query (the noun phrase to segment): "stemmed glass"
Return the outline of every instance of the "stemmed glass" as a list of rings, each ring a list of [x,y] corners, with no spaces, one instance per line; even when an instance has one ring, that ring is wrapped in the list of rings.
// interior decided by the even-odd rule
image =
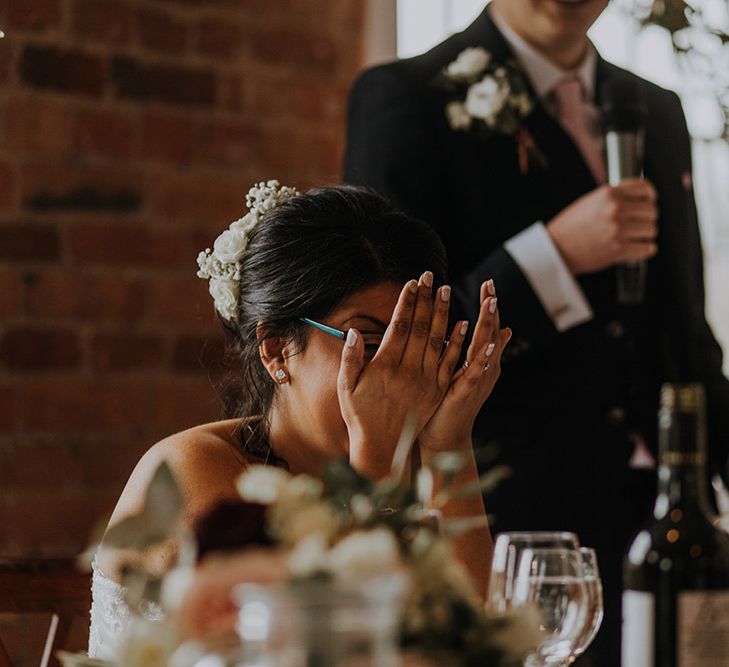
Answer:
[[[527,548],[562,548],[575,551],[579,549],[579,542],[575,533],[562,531],[527,531],[523,532],[505,532],[498,535],[495,543],[487,603],[487,611],[499,615],[506,613],[510,607],[513,590],[513,582],[519,557],[522,551]]]
[[[584,632],[587,624],[589,601],[581,553],[576,549],[534,548],[525,548],[520,555],[513,583],[512,607],[531,606],[540,612],[541,619],[539,627],[544,636],[543,641],[525,660],[525,667],[544,667],[550,665],[567,665],[572,662],[576,644]]]
[[[601,624],[604,613],[602,585],[600,577],[596,554],[594,549],[582,547],[579,551],[582,561],[584,579],[588,598],[587,605],[586,621],[581,634],[575,642],[572,661],[584,653],[596,636]]]

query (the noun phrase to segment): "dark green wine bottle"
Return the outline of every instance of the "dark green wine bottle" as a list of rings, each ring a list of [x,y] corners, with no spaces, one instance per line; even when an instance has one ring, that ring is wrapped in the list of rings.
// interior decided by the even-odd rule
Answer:
[[[659,418],[659,445],[658,492],[652,518],[631,542],[624,564],[622,667],[729,667],[729,535],[716,528],[707,497],[705,403],[703,387],[694,385],[665,385],[662,391]]]

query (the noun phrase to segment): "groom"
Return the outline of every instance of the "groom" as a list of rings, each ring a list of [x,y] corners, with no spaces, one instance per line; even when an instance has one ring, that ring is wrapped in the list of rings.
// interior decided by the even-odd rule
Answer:
[[[621,561],[631,537],[650,513],[655,492],[656,422],[659,388],[664,381],[701,381],[707,389],[712,472],[725,474],[729,441],[729,384],[722,374],[722,353],[705,320],[702,255],[691,181],[690,142],[678,97],[602,60],[587,38],[587,30],[607,4],[607,0],[494,0],[470,27],[420,56],[370,69],[357,80],[351,93],[344,178],[347,182],[371,186],[435,227],[447,247],[455,292],[464,304],[475,303],[481,282],[494,278],[502,317],[515,334],[500,383],[478,420],[473,441],[498,452],[497,462],[510,466],[513,475],[485,498],[495,531],[522,529],[574,529],[583,543],[598,549],[605,590],[606,617],[594,650],[597,664],[613,667],[619,663]],[[533,108],[523,121],[525,132],[544,160],[529,159],[515,134],[484,135],[452,128],[445,110],[450,98],[434,81],[468,47],[482,47],[497,64],[514,60],[525,75]],[[648,105],[644,180],[628,181],[616,187],[606,186],[599,108],[606,83],[634,80]],[[616,298],[617,266],[625,261],[647,261],[647,294],[642,306],[621,306]],[[474,322],[476,312],[464,312]]]

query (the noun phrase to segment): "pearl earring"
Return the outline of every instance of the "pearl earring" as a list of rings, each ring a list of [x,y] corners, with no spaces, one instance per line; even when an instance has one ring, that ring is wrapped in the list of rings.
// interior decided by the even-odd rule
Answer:
[[[277,381],[281,384],[285,381],[287,377],[287,372],[283,369],[279,369],[274,374]]]

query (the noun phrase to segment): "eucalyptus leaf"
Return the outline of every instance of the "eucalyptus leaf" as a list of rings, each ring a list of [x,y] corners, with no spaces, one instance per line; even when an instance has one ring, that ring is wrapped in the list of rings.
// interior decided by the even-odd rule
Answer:
[[[183,495],[168,464],[163,461],[157,469],[147,491],[144,507],[144,512],[156,525],[160,530],[164,527],[175,526],[179,519],[183,508]]]
[[[493,468],[482,475],[476,481],[462,486],[456,489],[444,489],[437,494],[433,501],[433,505],[437,507],[441,507],[453,500],[468,497],[474,495],[481,495],[492,491],[503,481],[511,476],[511,469],[507,466],[501,465]]]
[[[170,534],[169,525],[161,531],[154,521],[150,521],[149,517],[143,513],[126,518],[108,529],[103,541],[103,546],[124,549],[135,549],[141,551],[168,538]]]

